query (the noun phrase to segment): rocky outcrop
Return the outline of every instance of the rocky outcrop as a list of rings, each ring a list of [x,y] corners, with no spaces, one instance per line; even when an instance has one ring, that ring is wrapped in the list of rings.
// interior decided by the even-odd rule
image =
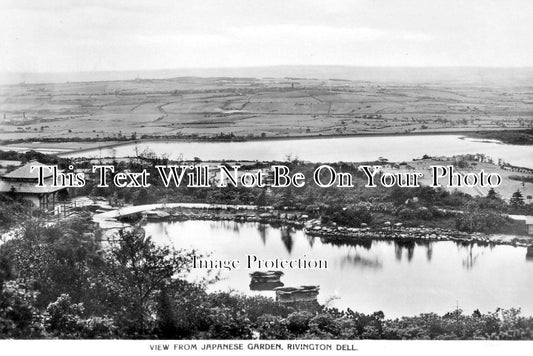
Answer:
[[[271,291],[276,289],[274,288],[283,287],[285,283],[279,282],[281,281],[273,282],[256,282],[252,281],[249,286],[250,290],[255,291]]]
[[[250,274],[250,275],[252,282],[260,283],[261,282],[279,282],[281,277],[285,274],[281,271],[257,271]]]
[[[325,241],[334,241],[347,242],[351,240],[415,240],[438,241],[452,241],[469,243],[490,244],[507,244],[524,247],[528,246],[531,242],[531,238],[524,236],[516,236],[511,239],[502,235],[489,235],[481,233],[469,233],[439,228],[429,227],[404,227],[399,224],[385,224],[381,227],[370,227],[354,228],[339,226],[324,226],[320,224],[316,224],[308,223],[304,229],[307,234],[314,236],[319,236]]]
[[[319,286],[302,286],[298,287],[283,287],[275,288],[276,296],[276,300],[282,303],[303,302],[316,301],[319,293]]]

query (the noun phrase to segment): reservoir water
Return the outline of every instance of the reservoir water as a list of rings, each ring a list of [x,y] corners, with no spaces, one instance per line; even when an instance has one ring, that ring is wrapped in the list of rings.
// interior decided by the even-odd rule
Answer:
[[[59,156],[75,158],[80,157],[131,157],[148,149],[159,155],[166,155],[172,159],[178,159],[181,155],[184,159],[191,160],[196,157],[205,160],[261,160],[266,161],[285,160],[287,155],[311,162],[359,162],[376,160],[381,157],[394,161],[409,161],[415,158],[420,158],[425,154],[432,156],[444,156],[448,157],[460,154],[471,154],[482,153],[493,158],[495,162],[499,159],[514,165],[533,168],[533,146],[525,146],[504,144],[494,140],[480,140],[463,137],[459,135],[421,135],[417,136],[373,136],[295,139],[236,142],[198,142],[176,141],[143,141],[139,143],[134,143],[77,152],[63,153]]]
[[[391,241],[369,241],[362,244],[338,245],[324,242],[319,238],[306,235],[303,231],[252,223],[197,221],[148,223],[144,228],[157,244],[169,244],[177,248],[195,249],[204,253],[211,253],[210,259],[238,259],[242,261],[241,268],[221,273],[224,279],[210,286],[210,290],[235,290],[251,295],[259,294],[274,297],[275,291],[250,291],[250,274],[256,269],[246,269],[246,255],[254,254],[263,259],[294,259],[298,258],[327,259],[328,270],[286,270],[281,280],[286,286],[320,285],[319,301],[323,303],[329,301],[333,307],[347,308],[366,313],[382,310],[387,317],[398,317],[430,312],[443,313],[454,310],[457,303],[467,314],[478,308],[482,312],[493,311],[497,308],[521,307],[524,314],[533,316],[533,261],[526,259],[526,247],[463,245],[452,242],[402,243]],[[202,275],[204,270],[195,270],[194,276]]]

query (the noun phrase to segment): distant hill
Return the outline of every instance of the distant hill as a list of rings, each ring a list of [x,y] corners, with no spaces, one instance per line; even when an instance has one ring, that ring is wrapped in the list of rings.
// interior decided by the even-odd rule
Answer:
[[[143,79],[159,79],[190,76],[203,77],[231,77],[280,78],[287,77],[347,80],[394,83],[463,83],[474,83],[485,84],[496,83],[506,85],[531,85],[533,81],[533,67],[517,68],[433,67],[361,67],[339,66],[288,66],[245,67],[239,68],[200,68],[153,70],[123,71],[73,72],[51,73],[0,73],[0,84],[38,83],[86,82]]]

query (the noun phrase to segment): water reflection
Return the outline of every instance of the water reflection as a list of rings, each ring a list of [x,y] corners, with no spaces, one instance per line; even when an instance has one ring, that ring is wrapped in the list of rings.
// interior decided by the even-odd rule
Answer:
[[[313,248],[315,241],[315,236],[307,235],[306,234],[306,238],[308,242],[310,248]]]
[[[410,263],[414,256],[415,242],[413,241],[409,241],[397,240],[399,241],[394,241],[394,245],[395,253],[396,260],[400,261],[402,260],[403,250],[406,250],[407,254],[407,259]]]
[[[467,252],[466,256],[463,260],[463,265],[467,270],[472,269],[475,265],[478,259],[479,255],[479,253],[474,253],[473,250],[473,245],[470,245],[470,246],[466,248]]]
[[[372,241],[374,240],[362,239],[355,239],[352,241],[342,240],[344,241],[330,241],[326,238],[320,238],[321,243],[324,244],[341,247],[361,247],[367,250],[370,250],[372,246]]]
[[[266,224],[262,224],[260,223],[257,228],[260,237],[262,242],[263,242],[263,245],[266,245],[267,231],[267,226]]]
[[[531,245],[527,247],[526,257],[526,261],[533,261],[533,245]]]
[[[464,242],[456,243],[457,250],[461,252],[463,256],[462,261],[462,265],[465,269],[469,270],[473,269],[476,265],[479,258],[485,254],[485,251],[491,251],[495,247],[494,245],[481,243],[469,244]]]
[[[234,232],[239,233],[240,229],[240,224],[236,223],[238,222],[233,222],[233,230]]]
[[[428,262],[431,261],[433,254],[433,242],[432,244],[431,242],[427,244],[426,249],[426,257]]]
[[[281,235],[281,239],[289,255],[291,254],[294,245],[293,236],[294,229],[290,227],[284,227],[280,228]]]
[[[210,229],[214,232],[218,232],[221,229],[234,232],[238,234],[240,230],[240,227],[246,224],[236,222],[234,221],[209,221],[207,222],[203,221],[204,223],[209,224]]]
[[[349,254],[345,256],[341,259],[340,265],[343,269],[348,265],[364,268],[379,269],[383,267],[381,261],[377,257],[373,258],[364,257],[360,255],[357,251],[354,255]]]
[[[521,307],[525,314],[533,315],[533,278],[533,249],[529,255],[525,247],[475,244],[459,244],[449,241],[406,241],[362,240],[329,242],[326,238],[308,236],[301,230],[275,227],[253,223],[187,221],[149,223],[144,227],[156,244],[171,244],[177,248],[195,249],[204,254],[210,254],[212,259],[237,259],[241,261],[241,268],[230,271],[222,271],[222,280],[209,286],[210,290],[236,290],[252,295],[272,296],[271,285],[250,285],[250,271],[246,266],[246,255],[253,254],[262,259],[327,259],[329,268],[325,270],[297,269],[284,269],[283,282],[285,286],[321,285],[320,301],[325,302],[332,294],[341,298],[332,303],[332,307],[348,308],[367,313],[382,310],[390,317],[417,314],[423,312],[447,312],[456,300],[461,300],[463,309],[471,311],[479,309],[483,312],[498,308]],[[525,254],[528,262],[524,261]]]

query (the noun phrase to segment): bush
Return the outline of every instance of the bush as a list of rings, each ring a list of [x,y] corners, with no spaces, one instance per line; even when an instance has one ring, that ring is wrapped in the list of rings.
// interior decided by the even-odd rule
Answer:
[[[325,313],[321,313],[312,318],[309,322],[310,333],[321,336],[321,338],[335,338],[339,336],[341,327],[340,324],[341,320],[335,319],[332,315]]]
[[[326,223],[330,221],[340,225],[354,227],[359,227],[363,223],[370,223],[372,220],[372,216],[370,212],[364,207],[358,207],[353,205],[348,207],[342,208],[344,207],[334,206],[325,208],[322,214],[322,220]]]
[[[302,334],[306,332],[309,328],[309,323],[313,315],[308,312],[305,311],[301,312],[296,312],[289,315],[286,320],[287,322],[287,329],[291,332],[297,334]]]
[[[290,334],[285,319],[278,316],[274,316],[269,314],[266,314],[258,318],[256,328],[259,333],[260,339],[274,340],[285,339],[290,339]]]
[[[82,326],[81,319],[84,309],[82,304],[73,304],[70,297],[68,294],[63,294],[54,302],[49,304],[44,315],[44,326],[46,331],[50,333],[55,337],[66,338],[79,336],[78,332],[81,331]]]
[[[31,305],[35,297],[33,292],[27,290],[25,285],[21,284],[16,281],[10,281],[3,284],[0,293],[0,338],[34,338],[42,336],[42,326],[38,322],[38,311]]]
[[[43,322],[45,330],[52,336],[64,339],[71,338],[81,338],[85,339],[104,338],[110,338],[114,337],[116,328],[113,324],[113,320],[108,318],[98,317],[91,317],[87,319],[83,319],[84,308],[82,303],[74,304],[68,294],[63,294],[54,302],[49,304],[44,314]]]
[[[490,212],[479,211],[473,210],[475,211],[466,211],[462,214],[459,214],[456,218],[456,226],[457,230],[471,233],[473,232],[494,233],[500,231],[505,231],[506,227],[509,226],[510,222],[507,218],[499,214]]]

